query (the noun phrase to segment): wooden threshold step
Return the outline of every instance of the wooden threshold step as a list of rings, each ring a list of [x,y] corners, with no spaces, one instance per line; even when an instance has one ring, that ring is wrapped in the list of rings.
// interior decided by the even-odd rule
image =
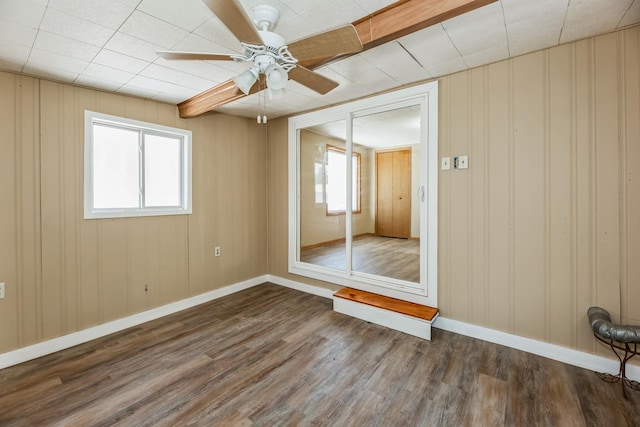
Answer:
[[[439,310],[435,308],[351,288],[344,288],[334,293],[334,311],[394,329],[425,339],[431,339],[431,324],[438,316]]]

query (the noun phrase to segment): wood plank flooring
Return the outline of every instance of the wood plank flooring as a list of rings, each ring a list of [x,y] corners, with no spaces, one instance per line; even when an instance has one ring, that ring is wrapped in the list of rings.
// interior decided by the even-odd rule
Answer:
[[[352,252],[352,267],[354,271],[378,275],[418,283],[420,282],[420,268],[419,261],[420,253],[419,240],[384,237],[369,235],[354,238]],[[346,270],[346,249],[344,243],[336,243],[301,251],[301,261],[335,269]]]
[[[173,426],[190,425],[213,426],[329,425],[334,426],[499,426],[635,426],[640,425],[640,393],[631,391],[629,400],[624,399],[619,384],[602,383],[594,373],[526,353],[436,329],[430,342],[333,312],[330,300],[270,284],[265,284],[128,330],[0,371],[0,426]]]

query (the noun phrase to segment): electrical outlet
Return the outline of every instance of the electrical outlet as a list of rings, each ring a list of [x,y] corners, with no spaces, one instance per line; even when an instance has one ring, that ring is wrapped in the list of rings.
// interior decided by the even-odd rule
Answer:
[[[5,283],[0,283],[0,299],[4,299],[5,297]]]
[[[441,160],[441,170],[450,170],[450,157],[442,157]]]
[[[214,251],[214,255],[217,257],[219,257],[221,254],[221,248],[219,247],[215,247]]]
[[[462,156],[454,157],[453,165],[454,169],[468,169],[468,157],[469,156],[466,155]]]

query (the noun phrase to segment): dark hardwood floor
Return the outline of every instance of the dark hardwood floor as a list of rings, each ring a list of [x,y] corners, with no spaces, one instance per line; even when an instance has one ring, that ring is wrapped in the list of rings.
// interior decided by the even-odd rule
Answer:
[[[419,240],[384,237],[371,235],[367,235],[354,238],[352,253],[352,267],[354,271],[378,275],[418,283],[420,282],[420,245]],[[343,242],[300,251],[301,261],[336,269],[346,270],[346,248]]]
[[[497,426],[501,425],[518,426],[625,426],[640,425],[640,392],[630,392],[629,401],[624,398],[619,384],[602,383],[594,373],[512,349],[435,329],[430,342],[333,312],[330,300],[270,284],[265,284],[164,318],[29,362],[0,371],[0,426],[70,425],[75,426],[277,425],[386,426]]]

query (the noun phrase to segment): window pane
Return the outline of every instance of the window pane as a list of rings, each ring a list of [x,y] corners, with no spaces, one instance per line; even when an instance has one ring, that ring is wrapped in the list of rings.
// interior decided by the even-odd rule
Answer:
[[[345,211],[346,205],[346,170],[345,153],[329,149],[327,152],[327,182],[326,186],[327,208],[328,212],[336,212]]]
[[[327,183],[326,187],[327,207],[328,212],[333,213],[342,212],[346,211],[347,186],[345,152],[329,148],[327,151]],[[360,174],[359,169],[359,157],[355,152],[352,156],[352,211],[359,211],[359,199],[360,195],[359,178]]]
[[[315,203],[320,204],[324,203],[324,167],[323,163],[319,162],[314,162],[314,168],[315,180],[314,184],[315,192]]]
[[[176,138],[166,137],[154,135],[145,135],[145,207],[154,207],[181,206],[181,140]]]
[[[99,125],[94,125],[93,130],[93,205],[94,209],[119,208],[137,208],[139,204],[139,185],[138,132],[130,130]]]

